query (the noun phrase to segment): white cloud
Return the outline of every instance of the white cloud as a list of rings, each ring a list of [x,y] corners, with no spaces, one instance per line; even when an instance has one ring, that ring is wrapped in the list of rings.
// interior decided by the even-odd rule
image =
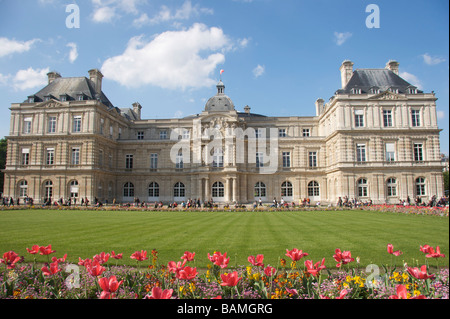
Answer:
[[[203,24],[196,23],[188,29],[177,31],[169,31],[161,33],[148,42],[141,36],[131,38],[123,54],[107,59],[101,69],[105,77],[128,87],[140,87],[144,85],[154,85],[159,87],[172,89],[181,88],[181,89],[207,87],[215,84],[215,80],[210,78],[219,64],[222,64],[225,60],[224,52],[231,46],[230,41],[220,28],[213,27],[209,28]]]
[[[257,78],[263,75],[265,71],[265,66],[257,65],[258,66],[253,69],[253,71],[254,77]]]
[[[213,10],[208,8],[202,8],[197,4],[193,6],[190,0],[186,0],[179,9],[171,10],[168,6],[163,5],[158,13],[151,18],[150,19],[146,13],[141,14],[139,18],[136,18],[133,22],[134,27],[141,27],[145,25],[152,25],[161,23],[166,22],[183,20],[187,20],[193,17],[196,17],[202,14],[213,14]]]
[[[334,32],[335,41],[338,46],[342,45],[345,42],[352,36],[352,33],[348,32],[344,32],[342,33],[338,32]]]
[[[34,39],[27,41],[21,41],[11,40],[7,38],[1,36],[0,41],[0,57],[2,57],[15,53],[20,53],[25,52],[30,50],[32,46],[35,42],[40,41],[39,39]]]
[[[29,89],[46,85],[48,81],[47,73],[49,72],[49,68],[41,69],[36,69],[36,70],[31,67],[27,68],[29,69],[23,70],[19,70],[15,76],[11,77],[12,81],[11,86],[17,91],[21,91]]]
[[[106,6],[104,7],[100,7],[95,9],[93,15],[93,21],[100,23],[108,23],[114,20],[115,16],[116,16],[116,12],[114,7],[110,7]]]
[[[437,57],[433,57],[431,56],[427,53],[426,53],[422,55],[423,58],[425,63],[428,65],[435,65],[443,62],[446,60],[443,58]]]
[[[440,119],[444,119],[445,117],[445,112],[443,111],[437,111],[437,118]]]
[[[400,72],[399,75],[402,78],[413,85],[420,89],[422,88],[422,85],[420,80],[414,75],[410,73],[406,72]]]
[[[68,45],[66,46],[71,48],[69,54],[69,59],[70,63],[74,63],[78,56],[77,44],[72,42],[67,44]]]

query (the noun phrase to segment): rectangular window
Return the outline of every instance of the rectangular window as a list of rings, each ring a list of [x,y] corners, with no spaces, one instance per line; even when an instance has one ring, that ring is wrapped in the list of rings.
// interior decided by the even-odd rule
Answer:
[[[283,163],[283,168],[287,168],[291,167],[291,153],[289,152],[284,152],[282,153],[283,161],[282,159]]]
[[[32,122],[32,118],[24,118],[24,122],[23,133],[26,134],[30,134],[31,132]]]
[[[50,116],[48,119],[48,133],[55,133],[56,131],[56,117],[54,116]]]
[[[182,139],[186,140],[190,138],[190,131],[186,129],[186,130],[183,131]]]
[[[102,167],[103,165],[104,158],[103,151],[103,150],[99,150],[99,166]]]
[[[355,110],[355,127],[364,127],[364,111],[362,110]]]
[[[263,136],[263,129],[259,128],[258,127],[255,131],[255,138],[262,138]]]
[[[366,160],[366,145],[364,144],[357,144],[356,147],[356,158],[357,162],[365,162]]]
[[[73,131],[74,133],[79,132],[81,132],[81,116],[74,116],[73,119]]]
[[[128,154],[126,155],[126,159],[125,168],[128,169],[132,169],[133,167],[133,156],[132,154]]]
[[[383,110],[383,121],[384,127],[392,127],[392,111],[390,110]]]
[[[412,125],[413,127],[417,127],[421,126],[420,115],[420,110],[411,110],[411,115]]]
[[[29,165],[30,155],[30,150],[29,148],[25,148],[23,149],[22,150],[22,155],[21,164],[24,165]]]
[[[154,153],[153,152],[150,156],[150,169],[155,170],[158,168],[158,154]]]
[[[256,167],[259,168],[264,166],[263,153],[261,152],[257,152],[256,155]]]
[[[278,130],[279,132],[279,137],[284,137],[288,136],[286,134],[286,129],[282,128],[284,129],[280,129]]]
[[[167,131],[165,130],[161,131],[160,132],[160,139],[163,140],[167,139]]]
[[[183,155],[181,151],[177,154],[176,161],[176,169],[182,169],[184,166],[183,159]]]
[[[387,162],[391,162],[395,161],[395,143],[386,143],[385,146],[385,159]]]
[[[143,140],[144,138],[144,132],[142,131],[138,131],[137,134],[137,139],[139,140]]]
[[[310,168],[317,167],[317,152],[309,152],[309,166]]]
[[[104,132],[104,123],[105,123],[104,119],[100,119],[100,134],[103,134]]]
[[[421,143],[414,143],[413,150],[414,154],[414,161],[423,161],[423,144]]]
[[[47,148],[46,151],[46,165],[54,165],[54,162],[55,152],[54,148]]]
[[[72,149],[72,154],[71,161],[72,165],[79,165],[80,163],[80,149],[79,147],[75,147],[73,148]]]
[[[310,129],[302,129],[302,136],[305,137],[309,137],[310,135]]]

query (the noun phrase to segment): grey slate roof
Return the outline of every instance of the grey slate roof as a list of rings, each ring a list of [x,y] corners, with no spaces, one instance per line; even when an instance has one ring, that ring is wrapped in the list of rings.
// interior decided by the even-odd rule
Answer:
[[[353,88],[361,89],[362,94],[366,93],[370,93],[370,88],[377,87],[381,92],[393,88],[398,89],[398,93],[407,93],[407,89],[411,87],[417,88],[411,84],[392,71],[387,69],[358,69],[354,71],[352,76],[347,84],[345,88],[341,89],[336,92],[338,94],[350,94]]]
[[[61,95],[67,95],[69,100],[77,100],[78,94],[83,94],[86,100],[95,100],[99,99],[102,103],[111,108],[114,106],[112,104],[103,92],[99,95],[95,93],[94,83],[89,79],[85,77],[61,77],[55,79],[49,84],[34,95],[35,99],[35,102],[39,102],[44,101],[45,97],[50,95],[53,98],[59,100]]]

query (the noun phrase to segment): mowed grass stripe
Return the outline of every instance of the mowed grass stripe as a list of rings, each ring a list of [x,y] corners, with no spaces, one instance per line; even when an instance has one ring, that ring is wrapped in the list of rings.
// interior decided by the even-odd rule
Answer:
[[[391,243],[406,254],[396,259],[398,264],[403,260],[411,264],[414,259],[424,260],[423,254],[419,250],[420,245],[428,244],[434,246],[439,245],[446,257],[439,263],[448,265],[449,222],[447,218],[361,211],[311,212],[173,212],[50,211],[39,210],[35,211],[9,211],[0,212],[0,253],[13,250],[31,260],[31,256],[27,254],[25,248],[35,244],[43,245],[52,244],[58,258],[67,252],[69,262],[78,262],[78,257],[89,258],[98,253],[113,251],[124,253],[124,260],[120,263],[136,264],[129,257],[135,250],[147,250],[149,257],[152,249],[157,249],[159,254],[158,262],[164,264],[171,260],[178,261],[185,250],[196,252],[196,266],[205,267],[208,263],[207,254],[216,250],[229,253],[230,265],[248,265],[247,259],[248,255],[265,254],[265,264],[277,265],[279,258],[285,258],[286,249],[298,248],[310,254],[307,258],[316,261],[325,257],[327,267],[333,267],[335,263],[332,257],[335,248],[351,251],[353,257],[360,256],[362,265],[373,263],[389,263],[393,259],[386,252],[386,243]]]

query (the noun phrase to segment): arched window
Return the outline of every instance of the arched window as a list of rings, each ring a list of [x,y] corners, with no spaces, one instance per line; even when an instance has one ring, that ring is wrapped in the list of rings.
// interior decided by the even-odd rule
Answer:
[[[19,182],[19,196],[22,197],[26,197],[28,192],[28,184],[26,180],[23,180]]]
[[[320,196],[320,192],[319,183],[316,181],[311,181],[308,185],[308,195],[309,197]]]
[[[52,181],[49,180],[44,182],[44,198],[46,199],[50,199],[52,197],[53,193],[53,185]]]
[[[70,198],[78,198],[79,196],[79,184],[77,180],[74,180],[70,182],[69,190],[70,192]]]
[[[288,181],[284,182],[283,181],[281,188],[281,196],[284,197],[289,197],[293,196],[293,190],[292,183]]]
[[[389,178],[388,177],[386,186],[387,188],[387,196],[397,196],[397,182],[395,178]]]
[[[123,188],[123,196],[126,197],[134,197],[134,184],[130,182],[126,182]]]
[[[212,186],[212,197],[224,197],[224,184],[221,182],[215,182]]]
[[[155,182],[151,182],[149,185],[148,190],[148,196],[151,197],[159,197],[159,184]]]
[[[426,185],[425,178],[421,177],[420,177],[415,180],[416,187],[416,196],[422,196],[426,195]]]
[[[266,197],[266,187],[264,183],[262,182],[257,182],[255,186],[254,191],[255,197]]]
[[[174,197],[185,197],[185,185],[183,183],[179,182],[177,182],[174,187]]]
[[[358,196],[361,197],[367,197],[368,195],[368,188],[367,179],[363,178],[360,178],[357,182]]]

